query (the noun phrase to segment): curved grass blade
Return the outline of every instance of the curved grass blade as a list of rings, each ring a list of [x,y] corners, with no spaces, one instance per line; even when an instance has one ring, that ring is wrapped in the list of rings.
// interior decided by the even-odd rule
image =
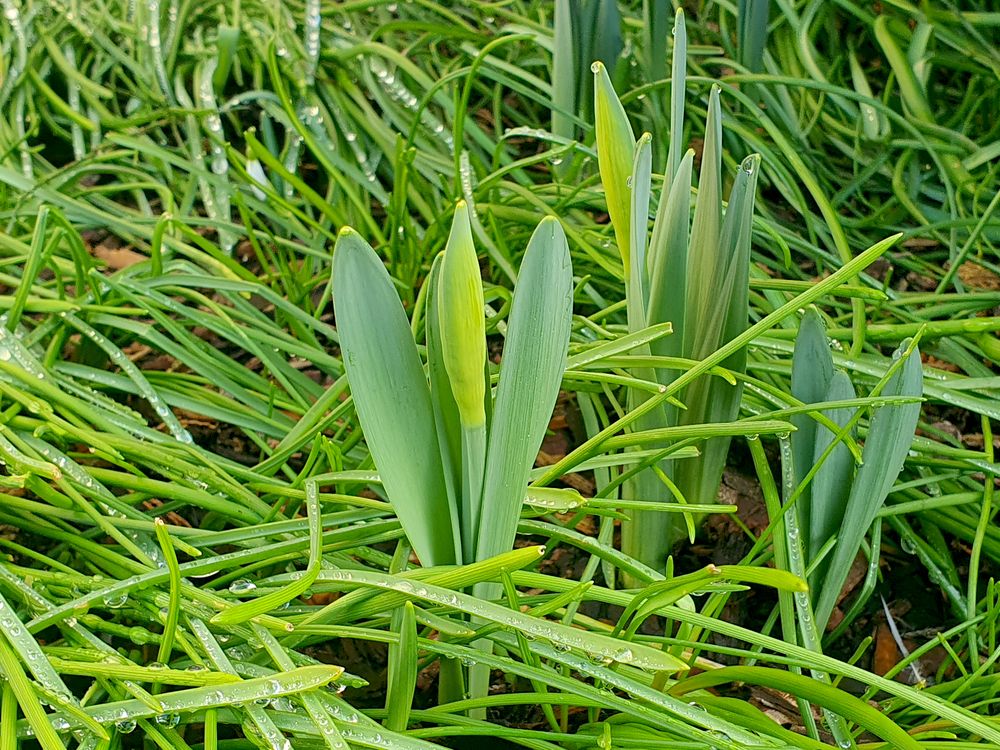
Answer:
[[[724,667],[684,679],[668,691],[672,694],[680,696],[699,690],[736,681],[777,689],[805,699],[847,718],[888,742],[891,747],[903,750],[921,750],[924,746],[878,710],[850,694],[805,676],[766,667],[741,667]]]
[[[323,539],[317,482],[311,478],[305,482],[305,496],[309,529],[309,556],[306,570],[287,586],[258,598],[238,604],[222,611],[212,617],[211,623],[215,625],[232,625],[242,623],[274,610],[304,594],[314,582],[321,565]]]

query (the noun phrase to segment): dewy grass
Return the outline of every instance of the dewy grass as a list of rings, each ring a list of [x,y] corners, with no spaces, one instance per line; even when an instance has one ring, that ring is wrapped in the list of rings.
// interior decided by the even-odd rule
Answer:
[[[813,748],[881,742],[933,750],[1000,745],[991,714],[998,647],[993,429],[997,398],[998,148],[996,17],[990,6],[704,3],[688,25],[687,83],[668,68],[670,16],[664,3],[365,3],[213,6],[109,1],[57,4],[6,2],[0,38],[7,60],[0,87],[0,453],[0,748],[385,747],[426,750],[480,737],[527,747]],[[481,315],[487,347],[459,360],[480,365],[489,459],[498,417],[533,414],[533,434],[496,438],[522,469],[483,473],[483,486],[520,493],[478,524],[496,533],[470,563],[410,557],[421,536],[385,481],[345,375],[344,342],[331,309],[333,246],[343,226],[354,226],[378,251],[426,388],[452,381],[432,350],[443,260],[457,199],[464,199],[482,281]],[[690,186],[677,172],[709,119],[724,126],[718,195],[729,195],[743,154],[761,154],[748,247],[747,331],[707,355],[662,352],[684,340],[681,309],[638,325],[621,288],[634,282],[610,240],[625,216],[631,261],[650,227],[633,189],[609,228],[589,110],[592,60],[603,60],[633,134],[655,133],[630,153],[623,175]],[[693,460],[706,439],[732,441],[731,470],[747,473],[746,440],[772,516],[736,566],[707,553],[653,569],[616,547],[616,528],[639,508],[683,521],[674,497],[622,499],[621,487],[650,468]],[[573,262],[568,355],[552,365],[552,391],[534,387],[535,337],[521,338],[523,371],[505,387],[517,329],[510,292],[518,275],[518,308],[544,301],[546,289],[527,287],[530,237],[544,217],[557,217]],[[742,390],[740,413],[714,424],[645,429],[633,423],[644,411],[688,401],[681,386],[709,378]],[[805,393],[795,352],[807,305],[816,303],[828,325],[817,350],[829,357],[839,392]],[[817,541],[798,559],[779,523],[837,480],[824,473],[835,466],[856,494],[834,493],[845,517],[816,513]],[[810,636],[799,614],[842,593],[832,576],[808,575],[838,553],[846,570],[860,543],[865,579],[840,602],[842,626]],[[881,677],[872,671],[869,635],[880,615],[882,594],[911,652]],[[806,485],[778,462],[809,439],[837,445]],[[389,650],[391,685],[363,685],[341,644],[363,651]],[[789,729],[741,698],[748,684],[758,696],[792,695],[805,710]],[[431,411],[428,435],[448,434],[452,467],[464,465],[458,405],[446,430]],[[920,371],[923,395],[914,438],[879,419],[914,413]],[[557,431],[532,469],[557,388],[562,388]],[[503,690],[466,697],[460,678],[467,668]],[[424,702],[435,663],[452,685],[435,706]],[[467,471],[442,488],[448,504],[479,484]],[[681,103],[686,133],[661,138]],[[687,227],[691,207],[676,202],[670,222]],[[931,637],[918,629],[922,613],[942,628]],[[831,684],[805,683],[794,673],[828,675]],[[493,348],[506,336],[499,384]],[[412,456],[425,446],[411,438],[398,455]],[[745,349],[746,372],[724,360]],[[909,378],[909,397],[885,390]],[[624,577],[642,590],[607,588]],[[916,669],[926,686],[903,684]],[[904,576],[923,596],[908,598]]]

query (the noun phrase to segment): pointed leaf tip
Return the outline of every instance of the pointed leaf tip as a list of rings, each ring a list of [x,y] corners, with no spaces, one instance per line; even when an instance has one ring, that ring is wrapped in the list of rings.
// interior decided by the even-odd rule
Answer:
[[[630,122],[603,64],[598,61],[591,66],[594,73],[594,107],[596,142],[599,170],[609,213],[627,277],[630,266],[630,208],[631,198],[628,182],[632,172],[636,142]]]

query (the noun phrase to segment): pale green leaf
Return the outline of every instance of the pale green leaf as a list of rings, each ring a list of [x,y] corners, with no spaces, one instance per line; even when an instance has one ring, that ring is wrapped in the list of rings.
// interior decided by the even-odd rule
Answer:
[[[828,620],[838,600],[840,592],[864,536],[885,500],[903,466],[904,461],[912,443],[920,411],[920,403],[882,406],[876,409],[871,421],[863,452],[863,462],[855,477],[839,531],[837,543],[830,557],[829,572],[818,595],[815,611],[818,625],[821,629]],[[918,397],[922,395],[922,368],[919,351],[913,346],[906,359],[888,381],[880,394],[884,396],[905,396]],[[898,360],[911,345],[907,340],[893,356]]]
[[[425,565],[447,564],[457,561],[457,534],[453,524],[427,381],[404,310],[385,268],[369,245],[354,230],[344,229],[338,237],[333,264],[333,300],[342,353],[358,416],[385,490],[415,551]]]
[[[635,146],[635,137],[627,116],[616,93],[603,63],[598,61],[593,63],[595,95],[595,127],[599,169],[608,209],[627,278],[629,277],[630,263],[629,254],[631,245],[630,230],[630,196],[628,180],[632,172]]]
[[[554,407],[565,366],[572,311],[572,272],[568,246],[561,225],[549,217],[540,223],[529,242],[514,291],[488,444],[481,519],[476,550],[478,559],[485,559],[511,548],[528,478]]]

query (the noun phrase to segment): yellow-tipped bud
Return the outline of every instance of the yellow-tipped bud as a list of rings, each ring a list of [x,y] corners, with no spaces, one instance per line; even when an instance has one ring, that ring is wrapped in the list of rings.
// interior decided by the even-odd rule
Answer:
[[[456,210],[441,269],[438,292],[438,307],[441,335],[441,347],[446,370],[463,425],[472,427],[485,424],[485,387],[484,370],[486,358],[484,299],[480,270],[473,240],[467,204],[459,200]]]
[[[594,73],[596,142],[600,176],[605,191],[608,210],[625,270],[625,278],[629,279],[630,257],[630,188],[628,183],[632,172],[636,140],[626,114],[614,89],[604,65],[598,61],[591,66]]]

